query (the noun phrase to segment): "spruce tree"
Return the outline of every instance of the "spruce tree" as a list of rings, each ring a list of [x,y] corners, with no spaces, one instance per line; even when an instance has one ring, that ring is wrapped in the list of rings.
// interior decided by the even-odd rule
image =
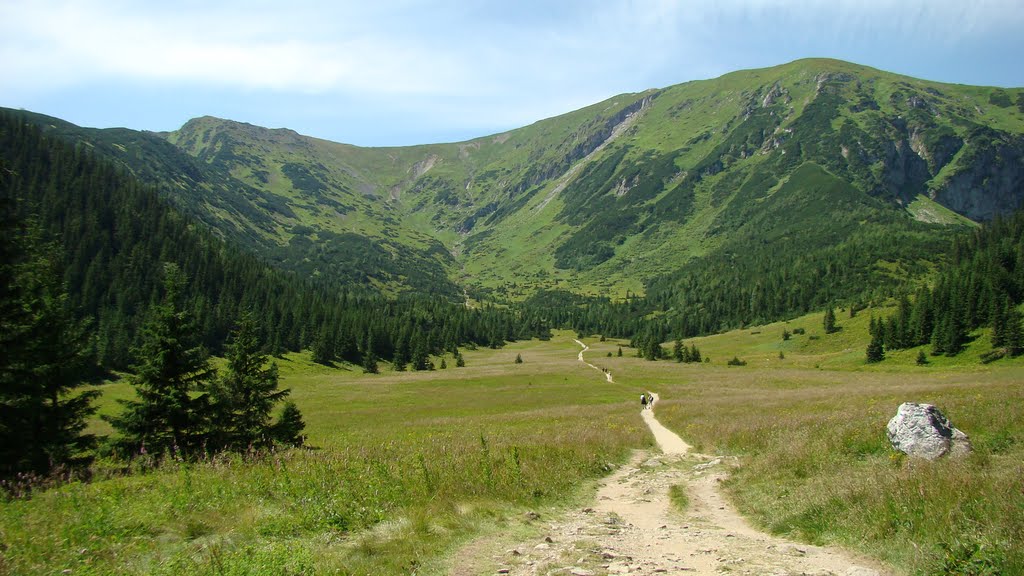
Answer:
[[[305,438],[302,433],[305,428],[305,424],[300,411],[295,403],[288,399],[284,403],[277,419],[271,428],[271,435],[274,441],[282,444],[294,446],[300,446],[304,444]]]
[[[884,358],[884,349],[882,341],[882,336],[877,330],[872,336],[869,344],[866,350],[866,358],[868,363],[874,363],[881,362]]]
[[[837,331],[835,313],[833,308],[830,304],[826,309],[823,320],[824,330],[826,334],[830,334]]]
[[[412,351],[411,362],[413,370],[421,371],[430,369],[429,354],[424,336],[420,333],[417,333],[411,344]]]
[[[142,344],[134,353],[138,360],[132,382],[139,400],[121,400],[124,409],[120,415],[105,417],[120,434],[117,444],[120,449],[129,454],[146,453],[156,455],[175,452],[190,453],[199,449],[204,441],[206,395],[200,393],[207,389],[216,373],[209,363],[209,353],[199,344],[194,321],[180,302],[186,283],[185,276],[175,264],[165,264],[164,269],[164,293],[161,302],[152,308],[143,330]]]
[[[9,211],[8,206],[0,206],[3,220],[0,224],[0,323],[0,382],[0,477],[9,477],[19,473],[47,474],[54,468],[87,464],[95,438],[82,433],[87,419],[95,410],[92,403],[99,393],[95,391],[75,392],[95,370],[85,324],[76,319],[61,277],[56,246],[43,243],[41,230],[32,222],[25,228]]]
[[[395,342],[395,348],[393,353],[392,364],[395,371],[405,371],[406,367],[410,360],[409,346],[407,338],[404,333],[399,335]]]
[[[692,344],[688,355],[689,357],[689,362],[698,363],[702,361],[701,354],[695,344]]]
[[[262,351],[258,336],[258,327],[252,312],[247,312],[242,317],[237,328],[230,336],[226,349],[227,368],[213,387],[211,395],[211,436],[217,439],[221,447],[238,450],[253,446],[261,446],[271,441],[271,413],[275,405],[289,394],[289,389],[278,389],[278,367]]]
[[[1004,343],[1008,356],[1017,356],[1024,352],[1024,326],[1022,326],[1022,320],[1021,315],[1015,306],[1011,305],[1006,312],[1006,322],[1005,339]]]
[[[999,300],[993,307],[991,322],[992,331],[991,334],[991,341],[992,347],[997,349],[1005,346],[1008,323],[1008,311],[1013,308],[1012,303],[1007,298]]]
[[[676,338],[673,348],[673,359],[677,362],[683,362],[687,360],[686,356],[684,352],[685,348],[681,340]]]
[[[316,363],[326,365],[330,365],[336,358],[334,338],[329,334],[327,330],[321,330],[316,336],[312,346],[312,360]]]
[[[917,346],[928,344],[934,329],[934,318],[931,306],[931,291],[926,287],[922,287],[916,294],[911,314],[912,345]]]
[[[362,365],[364,373],[373,374],[379,373],[378,361],[376,352],[374,348],[373,334],[368,331],[362,353]]]
[[[517,354],[517,355],[514,362],[516,364],[521,364],[523,363],[523,359],[521,355],[522,354]]]

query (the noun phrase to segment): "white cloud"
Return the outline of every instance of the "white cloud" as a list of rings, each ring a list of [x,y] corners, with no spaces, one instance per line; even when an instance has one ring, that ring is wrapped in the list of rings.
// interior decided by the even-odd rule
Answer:
[[[915,75],[919,61],[932,58],[930,71],[946,72],[950,54],[964,54],[994,37],[1003,39],[1001,58],[1021,43],[1019,30],[1024,28],[1024,4],[1019,0],[631,0],[377,0],[292,0],[286,3],[263,0],[186,0],[170,3],[122,0],[0,0],[0,97],[4,104],[36,108],[36,102],[60,100],[70,107],[102,106],[113,89],[151,94],[156,90],[190,101],[189,113],[219,110],[226,115],[246,104],[281,108],[314,106],[338,125],[355,124],[370,116],[400,124],[490,130],[514,127],[593,103],[620,93],[715,76],[735,69],[774,65],[806,56],[832,56],[887,69],[901,56],[900,72]],[[184,105],[178,111],[147,109],[146,114],[163,113],[181,121]],[[246,119],[260,124],[262,116],[253,110]],[[176,104],[170,97],[161,99],[161,108]],[[929,79],[961,81],[933,73]],[[1001,61],[983,54],[977,60]]]
[[[409,94],[438,92],[454,80],[459,70],[442,54],[433,54],[420,45],[410,45],[401,39],[353,33],[339,37],[307,39],[286,16],[279,21],[276,11],[227,13],[190,10],[172,13],[143,13],[128,5],[84,2],[34,3],[19,6],[7,5],[0,10],[4,40],[0,41],[0,54],[10,65],[7,82],[52,88],[105,78],[134,81],[182,82],[256,89],[308,92],[349,90]]]

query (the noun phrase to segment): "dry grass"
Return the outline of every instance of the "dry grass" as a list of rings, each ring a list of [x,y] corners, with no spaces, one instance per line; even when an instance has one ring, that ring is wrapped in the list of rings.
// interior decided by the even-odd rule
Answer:
[[[575,498],[587,480],[603,475],[633,447],[651,443],[628,395],[576,361],[577,347],[565,336],[552,343],[522,342],[501,350],[464,351],[468,368],[365,376],[360,370],[329,369],[311,364],[306,356],[294,355],[280,362],[282,380],[304,413],[313,450],[297,450],[257,457],[216,456],[199,463],[167,462],[156,468],[85,484],[73,484],[0,505],[0,573],[47,574],[70,568],[74,573],[125,574],[361,573],[370,574],[440,573],[447,552],[467,538],[509,522],[527,509],[560,505]],[[108,399],[131,394],[124,381],[106,385]],[[514,364],[516,353],[523,355],[524,364]]]
[[[870,368],[863,363],[865,314],[839,320],[844,330],[836,335],[781,341],[782,324],[694,341],[712,363],[696,365],[656,362],[614,356],[620,343],[589,338],[588,361],[613,372],[615,384],[575,360],[579,349],[565,333],[550,342],[521,342],[500,350],[465,350],[468,368],[372,375],[317,366],[300,354],[280,362],[283,380],[304,413],[313,450],[294,451],[257,458],[227,457],[194,464],[168,463],[158,469],[45,491],[28,500],[0,504],[0,573],[174,574],[318,573],[425,574],[445,572],[447,555],[470,537],[509,530],[525,510],[579,501],[581,489],[636,447],[653,445],[637,413],[636,395],[645,389],[659,392],[658,418],[702,452],[735,454],[742,464],[727,485],[739,507],[767,529],[812,542],[839,543],[887,561],[908,573],[1023,574],[1021,544],[1024,540],[1024,360],[982,366],[969,360],[982,343],[969,347],[966,359],[940,359],[924,369],[913,364],[913,350]],[[974,441],[975,455],[958,462],[919,463],[895,456],[887,444],[883,427],[903,400],[936,403]],[[813,334],[819,315],[790,321]],[[123,382],[107,385],[108,398],[128,395]],[[725,367],[733,355],[749,361],[746,367]]]

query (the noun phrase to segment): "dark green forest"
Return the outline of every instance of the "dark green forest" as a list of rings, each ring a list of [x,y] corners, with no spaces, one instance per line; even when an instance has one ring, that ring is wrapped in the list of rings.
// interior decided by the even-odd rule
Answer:
[[[884,351],[929,346],[931,355],[956,356],[969,341],[971,332],[982,327],[991,327],[991,350],[983,357],[983,361],[990,362],[1006,356],[1016,356],[1024,352],[1024,330],[1018,306],[1024,301],[1024,212],[1017,212],[1006,217],[998,217],[972,234],[956,238],[951,251],[950,264],[939,273],[933,285],[922,285],[912,294],[906,292],[899,294],[897,312],[888,318],[873,319],[871,325],[872,345],[868,352],[869,361],[877,362],[884,358]]]
[[[248,252],[217,237],[176,210],[155,189],[94,154],[88,146],[48,137],[16,114],[0,113],[0,200],[4,212],[2,318],[5,356],[0,371],[3,392],[0,403],[4,418],[2,446],[8,451],[3,476],[26,472],[43,473],[60,465],[72,465],[93,439],[79,436],[89,412],[90,393],[70,397],[68,392],[107,370],[128,370],[141,375],[154,355],[155,317],[183,323],[190,345],[180,342],[183,357],[195,357],[196,366],[176,368],[198,375],[194,382],[166,387],[157,395],[173,390],[182,404],[209,384],[202,358],[233,351],[229,336],[246,317],[252,323],[247,330],[262,352],[273,354],[311,348],[318,362],[349,361],[375,372],[377,360],[393,362],[396,368],[432,369],[428,356],[451,350],[459,359],[458,346],[500,346],[508,340],[549,336],[549,326],[537,317],[490,305],[474,309],[438,296],[412,295],[392,299],[315,282],[274,268]],[[158,441],[161,448],[195,449],[196,443],[180,435],[188,428],[207,441],[209,434],[189,425],[174,426],[169,441]],[[142,434],[125,421],[122,426],[126,439]],[[180,413],[200,417],[204,410],[190,405]],[[168,287],[168,270],[173,270],[173,288]],[[153,417],[142,409],[138,421]],[[62,454],[55,448],[75,444]],[[47,420],[46,411],[62,415]]]

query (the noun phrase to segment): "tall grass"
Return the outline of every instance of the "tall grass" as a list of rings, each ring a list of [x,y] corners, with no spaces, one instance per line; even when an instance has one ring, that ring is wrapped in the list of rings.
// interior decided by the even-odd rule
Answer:
[[[155,468],[40,492],[29,499],[0,503],[0,573],[47,574],[69,570],[75,574],[392,574],[441,572],[446,551],[470,536],[509,522],[527,509],[571,501],[584,481],[604,474],[633,447],[649,443],[630,396],[575,361],[571,345],[523,343],[517,347],[539,361],[514,365],[515,349],[510,350],[466,352],[469,369],[375,376],[312,367],[300,356],[281,363],[284,382],[305,412],[313,448],[258,455],[217,455],[200,462],[167,461]],[[553,360],[544,368],[545,353]]]
[[[910,352],[877,366],[866,367],[862,355],[865,344],[854,332],[823,336],[812,344],[784,342],[777,335],[755,334],[748,330],[695,341],[701,350],[715,355],[711,365],[683,366],[668,362],[648,363],[632,358],[617,359],[617,381],[637,379],[661,394],[657,417],[701,451],[739,455],[740,464],[726,485],[741,510],[770,531],[814,543],[840,544],[876,557],[909,574],[1024,574],[1024,363],[1018,360],[995,366],[981,366],[972,347],[953,365],[917,367]],[[975,450],[967,459],[927,462],[898,455],[888,446],[885,427],[903,401],[929,402],[938,405],[956,425],[970,435]],[[735,354],[753,360],[748,367],[725,367],[725,360]],[[784,361],[772,356],[775,346],[788,346]],[[813,327],[819,316],[793,321]]]

